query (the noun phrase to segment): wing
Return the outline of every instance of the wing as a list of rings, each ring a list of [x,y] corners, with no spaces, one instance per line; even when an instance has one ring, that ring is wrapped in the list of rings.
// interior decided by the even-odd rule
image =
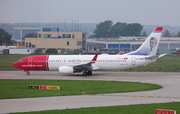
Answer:
[[[79,64],[71,67],[75,67],[73,68],[77,70],[75,71],[81,71],[79,72],[84,71],[91,71],[95,69],[98,69],[96,68],[95,68],[91,65],[96,62],[99,52],[98,54],[97,52],[93,59],[89,62],[84,64]],[[70,65],[69,64],[69,66],[70,66]]]

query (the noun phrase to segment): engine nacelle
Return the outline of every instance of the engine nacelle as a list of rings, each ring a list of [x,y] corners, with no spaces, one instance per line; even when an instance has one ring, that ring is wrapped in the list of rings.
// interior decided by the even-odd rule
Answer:
[[[65,66],[60,66],[59,69],[59,73],[70,73],[70,74],[74,73],[73,67]]]

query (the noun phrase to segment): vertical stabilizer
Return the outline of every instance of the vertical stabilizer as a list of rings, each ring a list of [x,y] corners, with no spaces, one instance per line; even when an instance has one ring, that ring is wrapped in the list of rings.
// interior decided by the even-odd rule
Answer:
[[[138,49],[138,50],[125,54],[128,55],[140,55],[151,56],[155,56],[157,51],[161,35],[161,34],[163,27],[157,27],[149,36],[145,41]]]

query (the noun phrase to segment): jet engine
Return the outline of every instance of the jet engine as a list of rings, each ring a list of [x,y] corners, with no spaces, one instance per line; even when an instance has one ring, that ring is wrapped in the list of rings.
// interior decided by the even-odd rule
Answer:
[[[74,73],[73,67],[65,66],[60,66],[59,69],[59,73]]]

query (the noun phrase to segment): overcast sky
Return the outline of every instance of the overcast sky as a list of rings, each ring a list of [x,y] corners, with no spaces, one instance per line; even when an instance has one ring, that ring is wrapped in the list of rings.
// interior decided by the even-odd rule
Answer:
[[[143,25],[163,25],[176,26],[180,26],[180,0],[0,0],[0,23],[3,22],[8,23],[6,22],[12,23],[19,22],[17,23],[24,22],[41,22],[45,23],[56,22],[56,19],[59,19],[59,22],[64,23],[64,22],[71,23],[72,20],[79,20],[80,23],[98,23],[103,22],[106,20],[110,20],[114,23],[118,22],[135,23],[139,23]]]

